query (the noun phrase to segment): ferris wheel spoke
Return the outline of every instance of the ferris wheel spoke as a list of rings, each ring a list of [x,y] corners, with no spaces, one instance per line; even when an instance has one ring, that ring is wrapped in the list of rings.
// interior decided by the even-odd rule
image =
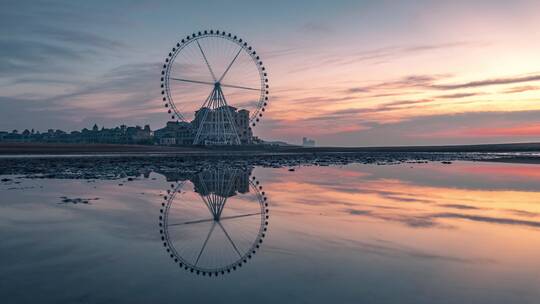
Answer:
[[[202,81],[186,79],[178,78],[171,78],[173,77],[169,78],[172,80],[184,82],[194,83],[201,84],[210,85],[214,86],[215,84],[211,82]]]
[[[211,218],[212,219],[206,219],[196,220],[184,222],[179,223],[175,223],[167,225],[167,227],[176,226],[187,225],[191,224],[202,223],[207,222],[215,220]]]
[[[223,226],[220,222],[217,222],[220,227],[223,231],[229,241],[241,259],[242,256],[235,244],[232,240],[227,232]]]
[[[262,213],[258,212],[260,213],[254,213],[238,215],[233,216],[221,217],[220,220],[236,219],[239,218],[252,216],[256,215],[260,215]]]
[[[240,48],[233,59],[228,66],[218,81],[221,82],[224,78],[233,64],[236,60],[240,53],[242,49],[241,46]]]
[[[213,222],[213,223],[210,230],[209,231],[204,243],[200,251],[196,260],[195,265],[197,265],[199,260],[202,255],[210,237],[215,227],[215,223],[217,222]]]
[[[217,80],[213,71],[210,65],[202,48],[199,42],[200,41],[196,41],[197,44],[199,49],[210,72],[214,81],[218,81]]]
[[[233,88],[249,90],[256,91],[261,91],[261,89],[254,88],[241,86],[225,84],[221,84],[222,87],[226,87]]]

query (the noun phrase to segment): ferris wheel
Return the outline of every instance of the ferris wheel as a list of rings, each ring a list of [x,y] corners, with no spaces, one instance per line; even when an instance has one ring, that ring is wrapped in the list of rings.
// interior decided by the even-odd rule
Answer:
[[[268,106],[269,87],[266,69],[258,53],[247,42],[235,35],[224,31],[216,30],[206,30],[194,33],[183,38],[172,48],[165,60],[161,74],[162,99],[171,119],[178,121],[192,122],[196,130],[194,144],[240,144],[242,136],[247,136],[262,118]],[[242,111],[240,115],[236,115],[236,110]]]
[[[160,210],[159,223],[161,238],[163,245],[170,256],[180,267],[194,274],[213,276],[223,275],[240,268],[252,258],[260,247],[267,231],[268,221],[268,206],[267,199],[262,187],[255,177],[250,177],[248,172],[238,169],[221,168],[206,170],[192,177],[189,182],[183,181],[176,184],[172,184],[165,197]]]

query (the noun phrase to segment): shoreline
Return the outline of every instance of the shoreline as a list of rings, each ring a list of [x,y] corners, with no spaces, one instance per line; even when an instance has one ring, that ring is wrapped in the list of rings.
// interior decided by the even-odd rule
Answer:
[[[190,146],[178,147],[130,145],[71,144],[0,143],[0,174],[19,173],[29,174],[42,173],[56,175],[52,167],[61,172],[77,172],[81,176],[87,175],[80,168],[93,172],[92,163],[115,176],[114,167],[110,163],[119,163],[122,170],[133,171],[161,168],[168,170],[174,168],[191,170],[202,165],[208,165],[222,163],[235,164],[243,166],[288,167],[316,165],[324,166],[341,165],[355,163],[389,165],[410,162],[440,162],[448,164],[454,161],[474,161],[536,165],[540,164],[540,143],[460,146],[439,146],[369,147],[348,148],[340,147],[315,147],[311,148],[297,147],[252,146],[230,147],[194,147]],[[96,172],[90,175],[101,175]]]
[[[417,152],[424,153],[497,153],[520,152],[540,152],[540,143],[485,144],[477,145],[460,145],[426,146],[355,147],[311,147],[289,146],[249,146],[227,147],[180,146],[133,145],[107,144],[60,144],[38,143],[0,143],[0,155],[71,155],[114,154],[138,154],[143,155],[154,154],[187,155],[198,155],[233,154],[262,155],[270,153],[275,154],[322,154],[361,153],[413,153]]]
[[[295,167],[312,166],[339,166],[353,164],[389,165],[432,163],[440,163],[451,166],[453,162],[461,161],[480,162],[493,162],[535,165],[540,165],[540,156],[499,154],[493,153],[446,152],[442,153],[432,152],[347,152],[343,153],[333,152],[304,153],[286,152],[260,152],[217,153],[212,153],[126,154],[114,154],[106,156],[88,154],[80,156],[71,154],[55,155],[25,155],[10,158],[0,156],[0,175],[21,175],[32,178],[89,179],[115,179],[145,175],[155,172],[166,176],[168,180],[178,180],[192,174],[208,168],[224,167],[249,168],[255,167],[276,168],[288,168],[293,171]]]

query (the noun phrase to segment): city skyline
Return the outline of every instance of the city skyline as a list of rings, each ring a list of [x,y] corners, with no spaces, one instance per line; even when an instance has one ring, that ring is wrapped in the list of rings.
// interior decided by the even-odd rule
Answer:
[[[540,76],[537,55],[540,50],[540,35],[533,30],[539,26],[539,5],[531,0],[510,3],[489,1],[438,3],[424,1],[399,3],[344,1],[332,4],[321,2],[278,2],[270,6],[261,4],[205,2],[193,3],[119,3],[95,2],[75,5],[67,1],[22,3],[5,1],[0,6],[0,55],[3,59],[0,65],[0,130],[18,129],[81,129],[96,123],[101,126],[148,124],[154,129],[163,126],[169,118],[160,102],[159,75],[163,57],[172,44],[182,36],[204,29],[222,29],[238,33],[257,49],[268,68],[270,83],[270,106],[261,124],[254,128],[254,134],[264,139],[298,142],[305,136],[315,139],[318,145],[359,146],[380,145],[456,144],[539,141],[540,137]],[[209,5],[216,10],[205,10]],[[232,13],[218,14],[225,10]]]
[[[207,145],[203,142],[195,142],[197,131],[201,128],[208,129],[210,124],[216,123],[216,111],[224,109],[209,110],[211,109],[204,107],[195,112],[194,120],[188,121],[168,121],[165,126],[152,130],[149,124],[132,126],[122,125],[109,128],[95,124],[91,127],[85,127],[80,130],[48,129],[44,131],[26,128],[24,129],[0,130],[0,143],[20,143],[24,142],[43,143],[82,143],[105,144],[133,144],[179,146]],[[253,134],[249,125],[249,111],[243,109],[239,110],[229,105],[232,121],[236,127],[241,145],[264,144],[261,140]]]

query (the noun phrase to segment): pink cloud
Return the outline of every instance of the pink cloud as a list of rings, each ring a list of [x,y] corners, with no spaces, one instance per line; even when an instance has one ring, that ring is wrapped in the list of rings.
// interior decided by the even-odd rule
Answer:
[[[460,137],[464,138],[469,137],[503,137],[508,136],[523,137],[540,136],[540,123],[528,123],[502,127],[488,127],[466,128],[462,128],[458,129],[437,131],[433,132],[415,135],[415,137],[429,137],[427,138],[445,137],[449,138]]]

